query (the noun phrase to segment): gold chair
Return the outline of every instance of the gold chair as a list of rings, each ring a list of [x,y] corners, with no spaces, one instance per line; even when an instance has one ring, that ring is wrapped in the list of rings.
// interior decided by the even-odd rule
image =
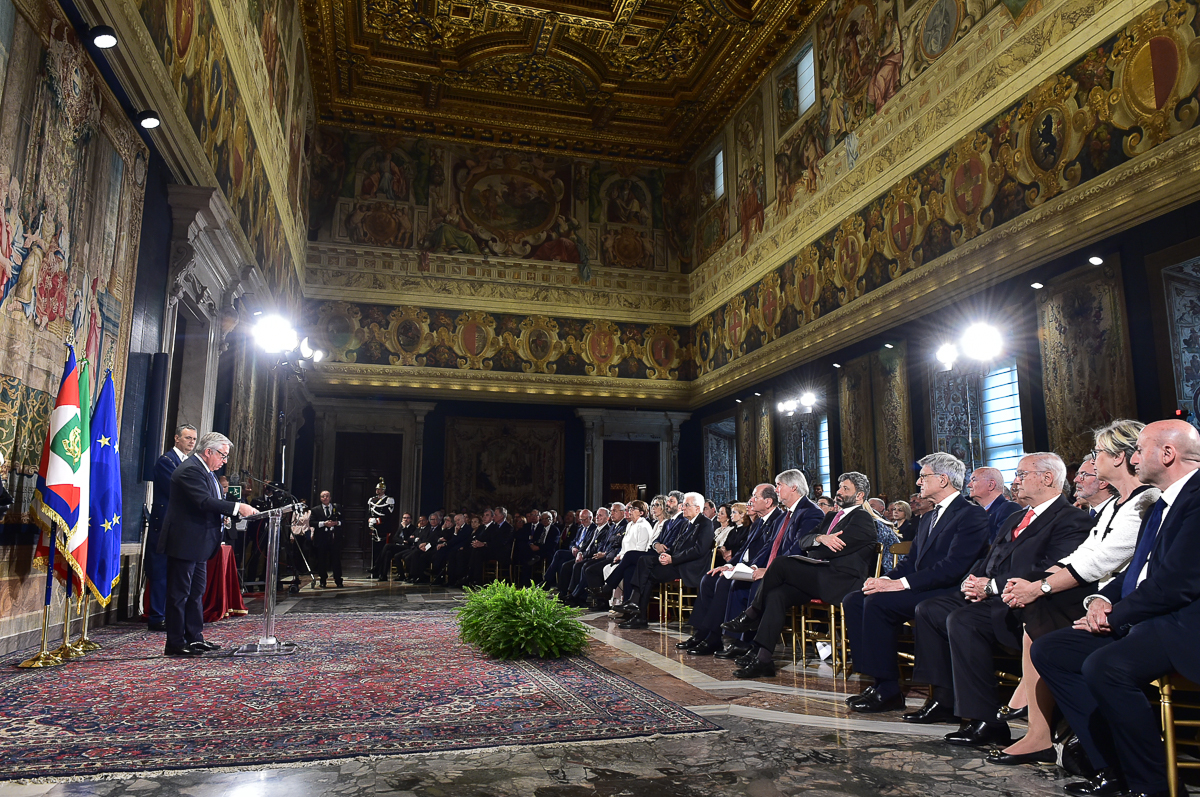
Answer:
[[[1155,681],[1160,693],[1160,702],[1169,792],[1172,797],[1179,795],[1179,768],[1200,769],[1200,761],[1189,760],[1179,761],[1178,750],[1180,745],[1200,749],[1200,738],[1193,736],[1181,740],[1176,733],[1179,728],[1200,728],[1200,719],[1181,719],[1176,716],[1176,709],[1190,709],[1193,716],[1200,716],[1200,687],[1176,674],[1171,674]],[[1181,703],[1177,691],[1191,694],[1198,699],[1185,703]]]
[[[503,564],[498,560],[489,560],[485,562],[483,573],[484,582],[488,583],[489,578],[488,569],[490,566],[494,566],[494,572],[491,576],[491,580],[500,580],[500,573],[502,569],[505,571],[505,580],[512,581],[512,563],[515,555],[516,541],[514,537],[508,559],[508,564]]]
[[[845,616],[840,604],[827,604],[817,599],[800,606],[798,611],[799,631],[793,633],[793,649],[795,658],[797,647],[802,651],[807,643],[826,643],[831,646],[830,663],[835,673],[846,670],[848,662]],[[882,569],[883,546],[875,542],[876,560],[875,573],[877,578]]]
[[[674,581],[661,583],[659,587],[660,611],[660,624],[665,626],[669,619],[671,609],[675,608],[678,612],[680,626],[684,625],[685,612],[689,613],[698,596],[698,589],[694,590],[685,586],[680,578]],[[716,553],[715,546],[711,555],[709,571],[715,567]]]

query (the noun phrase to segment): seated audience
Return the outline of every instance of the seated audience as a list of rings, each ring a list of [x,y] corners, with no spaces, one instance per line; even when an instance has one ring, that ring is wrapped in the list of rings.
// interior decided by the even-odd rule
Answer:
[[[889,517],[896,529],[898,535],[902,541],[910,542],[914,540],[918,530],[918,522],[914,520],[911,505],[905,501],[899,500],[892,503],[888,508]]]
[[[991,467],[980,467],[973,472],[968,483],[970,499],[988,512],[991,535],[989,543],[993,542],[1001,526],[1013,513],[1021,510],[1019,505],[1005,497],[1003,476],[998,469]]]

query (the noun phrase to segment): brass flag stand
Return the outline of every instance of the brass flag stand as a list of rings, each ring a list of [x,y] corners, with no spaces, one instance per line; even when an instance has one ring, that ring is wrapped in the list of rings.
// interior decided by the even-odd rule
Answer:
[[[27,660],[18,664],[19,668],[41,668],[61,665],[63,661],[62,657],[48,651],[47,646],[48,626],[54,576],[54,561],[56,541],[57,524],[51,524],[47,571],[47,580],[42,622],[41,645],[39,653]],[[64,632],[64,639],[68,629],[69,625]]]
[[[88,632],[90,605],[90,594],[85,590],[82,605],[82,623],[80,636],[74,645],[84,653],[101,649],[101,645],[92,641],[88,637]]]

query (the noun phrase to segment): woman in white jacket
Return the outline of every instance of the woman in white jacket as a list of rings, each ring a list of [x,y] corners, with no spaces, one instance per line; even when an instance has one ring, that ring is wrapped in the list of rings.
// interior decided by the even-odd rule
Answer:
[[[1087,539],[1074,551],[1038,578],[1038,573],[1028,579],[1010,579],[1003,592],[1003,601],[1019,613],[1026,632],[1023,639],[1023,667],[1021,687],[1029,704],[1029,730],[1027,735],[1004,750],[988,754],[988,761],[996,764],[1053,763],[1055,759],[1050,723],[1055,701],[1029,659],[1030,641],[1059,628],[1067,627],[1085,614],[1083,599],[1103,587],[1126,568],[1133,557],[1141,524],[1161,494],[1157,488],[1141,484],[1130,461],[1144,423],[1132,420],[1119,420],[1095,432],[1095,448],[1084,464],[1095,462],[1095,477],[1105,484],[1112,497],[1099,505],[1094,527]],[[1002,708],[998,718],[1007,718],[1012,712]]]
[[[626,507],[626,514],[629,521],[626,527],[621,549],[613,563],[604,567],[605,584],[609,584],[610,576],[624,563],[623,572],[630,572],[636,564],[635,559],[649,550],[652,540],[657,536],[655,530],[645,518],[649,511],[647,505],[642,500],[633,500]],[[611,605],[619,604],[622,591],[618,585],[613,591]],[[600,591],[602,596],[604,586]]]

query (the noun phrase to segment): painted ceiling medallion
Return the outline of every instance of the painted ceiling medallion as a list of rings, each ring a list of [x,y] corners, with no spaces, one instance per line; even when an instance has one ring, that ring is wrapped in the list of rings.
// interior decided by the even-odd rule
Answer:
[[[873,247],[893,262],[889,263],[889,275],[894,279],[920,265],[923,260],[922,244],[931,219],[927,208],[922,205],[920,195],[920,184],[910,175],[893,188],[883,203],[885,230],[872,229],[871,240]]]
[[[932,213],[945,219],[948,224],[959,227],[951,232],[951,242],[956,247],[990,229],[995,219],[991,206],[1004,173],[1003,168],[992,160],[990,153],[991,138],[981,132],[974,132],[958,142],[947,156],[943,173],[946,194],[934,192],[929,196],[929,205]]]
[[[406,306],[393,309],[387,318],[390,325],[385,329],[373,324],[372,329],[377,339],[384,343],[391,355],[389,359],[392,365],[412,365],[423,366],[427,363],[424,356],[435,344],[435,336],[430,330],[430,319],[428,313],[413,306]]]
[[[725,313],[724,336],[726,344],[732,359],[745,354],[745,340],[749,322],[747,315],[746,301],[744,296],[738,295],[725,306]]]
[[[326,303],[320,306],[315,332],[321,348],[329,350],[331,361],[353,363],[357,361],[357,350],[372,337],[371,333],[360,325],[361,312],[358,306],[342,301]]]
[[[614,0],[610,3],[585,0],[552,0],[532,5],[496,0],[319,0],[301,4],[320,122],[350,127],[378,127],[502,146],[581,151],[612,158],[682,164],[724,122],[777,58],[799,38],[829,0]]]
[[[786,281],[785,296],[799,314],[798,322],[803,323],[810,323],[820,315],[820,307],[818,302],[822,288],[823,279],[816,246],[810,245],[801,251],[796,259],[785,268],[785,280],[788,275],[788,269],[791,268],[791,278]]]
[[[642,361],[646,365],[648,377],[652,379],[669,380],[678,378],[678,369],[687,353],[686,348],[679,345],[679,333],[677,329],[668,325],[652,325],[644,331],[645,344],[639,347]]]
[[[456,329],[451,342],[454,350],[458,356],[458,367],[474,370],[491,370],[493,363],[491,359],[501,348],[502,342],[495,332],[496,321],[483,311],[475,310],[460,314],[455,321]]]
[[[1026,192],[1026,202],[1032,208],[1079,184],[1081,177],[1081,167],[1076,161],[1088,134],[1095,127],[1095,115],[1088,109],[1080,109],[1076,103],[1077,83],[1065,75],[1056,75],[1049,78],[1033,90],[1015,114],[1009,133],[1009,142],[1000,147],[999,159],[1011,175],[1022,184],[1037,184]]]
[[[782,313],[779,275],[772,270],[762,281],[757,290],[757,304],[751,308],[751,321],[762,333],[762,343],[769,343],[778,337]]]
[[[564,343],[558,338],[558,323],[545,316],[530,316],[521,321],[519,338],[506,331],[505,339],[524,361],[521,365],[524,372],[553,374],[556,370],[554,363],[565,351]]]
[[[714,370],[714,361],[717,348],[720,344],[720,330],[714,324],[714,314],[707,314],[696,327],[695,356],[698,374],[703,375]]]
[[[614,376],[612,370],[629,354],[625,344],[620,343],[620,331],[618,326],[610,321],[604,320],[589,323],[583,329],[583,339],[581,349],[581,354],[586,363],[585,372],[590,376]]]
[[[837,286],[841,303],[844,304],[855,299],[865,291],[865,282],[864,275],[867,263],[872,254],[872,249],[863,236],[865,225],[861,216],[855,215],[846,219],[836,231],[833,242],[834,252],[834,259],[825,258],[824,273],[833,275],[833,282]]]
[[[1087,101],[1102,121],[1132,132],[1125,137],[1123,146],[1126,154],[1133,157],[1190,128],[1196,121],[1200,106],[1193,94],[1200,83],[1200,43],[1191,26],[1196,9],[1185,1],[1157,2],[1133,22],[1118,40],[1108,61],[1108,67],[1113,70],[1113,89],[1107,92],[1099,87],[1093,88]]]

